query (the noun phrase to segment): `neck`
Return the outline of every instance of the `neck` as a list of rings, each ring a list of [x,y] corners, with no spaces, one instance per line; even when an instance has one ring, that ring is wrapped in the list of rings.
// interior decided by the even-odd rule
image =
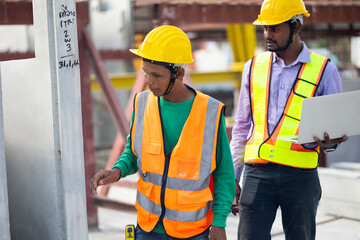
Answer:
[[[301,52],[303,47],[299,39],[294,39],[293,43],[285,50],[277,53],[280,58],[282,58],[286,66],[287,65],[288,65],[296,60]]]
[[[168,94],[163,96],[163,99],[167,101],[175,103],[179,103],[187,101],[191,99],[195,94],[192,90],[185,86],[183,82],[178,82],[180,83],[173,87],[172,91]]]

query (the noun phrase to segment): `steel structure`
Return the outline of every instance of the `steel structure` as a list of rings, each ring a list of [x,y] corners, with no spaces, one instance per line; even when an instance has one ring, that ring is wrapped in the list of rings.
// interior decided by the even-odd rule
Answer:
[[[190,23],[249,23],[256,19],[261,7],[263,0],[135,0],[135,7],[152,6],[156,12],[152,19],[162,22],[166,21],[173,24]],[[355,23],[360,22],[360,16],[358,13],[360,9],[360,1],[356,0],[319,0],[315,1],[309,0],[303,0],[306,6],[311,15],[311,18],[306,18],[305,23],[325,23],[329,24],[338,23]]]
[[[138,14],[138,24],[136,24],[136,32],[148,32],[154,25],[169,24],[173,24],[179,26],[186,31],[196,31],[200,38],[226,38],[225,31],[226,24],[233,23],[250,23],[256,19],[260,11],[262,0],[135,0],[135,4]],[[354,36],[360,34],[360,16],[358,13],[360,10],[360,0],[319,0],[315,1],[309,0],[304,0],[311,17],[304,19],[305,28],[309,28],[312,33],[308,37],[328,35],[349,35]],[[307,34],[310,31],[303,31]]]

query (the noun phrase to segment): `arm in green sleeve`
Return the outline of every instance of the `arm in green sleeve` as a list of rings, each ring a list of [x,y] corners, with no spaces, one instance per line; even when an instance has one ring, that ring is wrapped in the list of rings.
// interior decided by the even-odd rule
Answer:
[[[236,188],[234,179],[235,179],[233,163],[227,135],[226,130],[225,118],[222,114],[221,124],[220,122],[217,150],[216,168],[213,173],[214,185],[214,203],[213,208],[214,216],[212,225],[220,227],[226,227],[226,220],[228,216],[231,211],[231,208],[235,195]]]
[[[120,178],[123,178],[129,175],[136,173],[138,170],[137,162],[137,158],[134,154],[131,149],[130,139],[130,135],[128,135],[127,138],[127,143],[125,147],[123,152],[114,165],[113,168],[118,168],[121,170],[121,174]],[[133,123],[133,114],[135,113],[132,113],[131,122],[131,127]]]

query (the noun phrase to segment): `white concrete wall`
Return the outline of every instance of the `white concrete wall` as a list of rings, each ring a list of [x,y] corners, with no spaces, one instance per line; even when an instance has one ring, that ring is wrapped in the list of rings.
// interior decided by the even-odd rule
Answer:
[[[90,0],[91,34],[94,40],[95,46],[99,49],[105,49],[116,50],[120,49],[127,50],[132,46],[133,36],[134,35],[133,28],[132,9],[131,0],[101,0],[103,1],[95,0]]]
[[[80,240],[88,238],[87,227],[83,152],[81,118],[80,75],[78,62],[77,31],[76,23],[75,0],[33,0],[34,13],[35,59],[2,62],[0,67],[2,86],[6,169],[8,185],[10,225],[11,238],[19,240],[26,239],[69,239]]]
[[[319,174],[320,180],[322,187],[322,197],[319,206],[322,212],[337,216],[353,219],[360,220],[360,169],[360,163],[353,163],[353,167],[350,171],[350,168],[346,169],[334,168],[319,168]],[[344,163],[343,166],[347,166]]]
[[[0,240],[10,240],[9,216],[8,205],[7,179],[6,178],[6,167],[4,151],[4,144],[3,125],[2,102],[1,79],[1,72],[0,74],[0,214]]]
[[[354,65],[359,68],[360,68],[360,56],[359,52],[360,46],[360,37],[352,37],[351,40],[351,60]]]
[[[0,25],[0,34],[1,38],[0,45],[0,52],[21,52],[32,51],[33,49],[33,26],[31,25]]]

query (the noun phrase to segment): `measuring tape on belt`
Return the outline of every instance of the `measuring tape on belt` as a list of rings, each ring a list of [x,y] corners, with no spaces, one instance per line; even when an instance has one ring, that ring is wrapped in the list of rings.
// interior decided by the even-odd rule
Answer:
[[[133,225],[126,225],[125,230],[125,239],[128,240],[135,240],[135,226]]]

